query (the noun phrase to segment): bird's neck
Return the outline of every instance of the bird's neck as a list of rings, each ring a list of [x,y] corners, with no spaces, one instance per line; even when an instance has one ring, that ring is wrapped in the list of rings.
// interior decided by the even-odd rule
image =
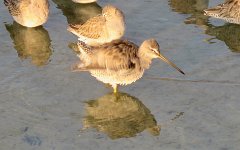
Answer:
[[[147,56],[146,53],[143,52],[143,49],[142,51],[140,47],[138,54],[138,56],[140,59],[141,68],[146,69],[148,69],[150,67],[152,60],[152,59]]]

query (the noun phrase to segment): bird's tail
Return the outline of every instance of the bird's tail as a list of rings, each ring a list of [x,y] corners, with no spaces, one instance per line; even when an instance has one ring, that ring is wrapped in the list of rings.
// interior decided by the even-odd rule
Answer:
[[[86,44],[86,43],[82,41],[78,41],[77,43],[80,53],[85,54],[90,54],[91,52],[91,47]]]
[[[75,24],[69,24],[67,28],[68,31],[78,36],[77,30],[79,29],[81,25]]]
[[[226,0],[225,2],[216,6],[212,8],[210,8],[203,10],[204,14],[204,15],[213,17],[222,19],[225,18],[228,13],[228,11],[232,9],[235,3],[234,1],[234,4],[232,0]]]
[[[215,8],[211,8],[203,10],[204,14],[204,15],[213,17],[217,18],[221,18],[222,14],[221,16],[222,12],[222,8],[216,7]]]
[[[77,29],[77,26],[74,24],[69,24],[67,28],[67,30]]]
[[[11,2],[11,0],[4,0],[4,4],[5,6],[9,6],[9,5]]]
[[[12,16],[16,16],[20,14],[20,12],[17,5],[16,1],[10,0],[4,0],[4,4],[8,9],[10,13]]]

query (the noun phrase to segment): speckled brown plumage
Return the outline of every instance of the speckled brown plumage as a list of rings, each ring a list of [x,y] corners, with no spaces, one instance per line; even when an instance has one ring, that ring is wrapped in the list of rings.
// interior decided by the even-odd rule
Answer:
[[[7,8],[8,8],[9,12],[12,16],[18,16],[20,13],[19,9],[17,3],[18,5],[18,1],[16,0],[4,0],[4,3]]]
[[[138,50],[138,46],[133,43],[126,40],[116,40],[112,42],[100,46],[92,47],[87,46],[84,42],[79,41],[78,43],[78,47],[81,47],[81,60],[89,60],[89,62],[87,62],[88,65],[85,64],[85,68],[93,68],[91,67],[97,68],[101,68],[110,70],[129,69],[136,67],[136,63],[138,58],[137,54]]]
[[[82,36],[94,39],[98,39],[103,33],[104,35],[104,28],[103,30],[105,22],[106,21],[104,17],[100,16],[96,16],[96,17],[91,18],[85,23],[83,25],[79,24],[70,24],[69,27],[69,31],[73,32],[71,33],[80,34]],[[92,32],[93,31],[95,32]]]
[[[108,5],[103,8],[102,13],[102,14],[95,17],[91,18],[86,22],[83,24],[70,24],[68,27],[68,31],[69,31],[78,36],[80,41],[84,41],[87,45],[95,46],[110,42],[114,40],[120,39],[124,34],[125,30],[125,22],[123,13],[119,9],[114,6],[110,5]]]
[[[207,9],[204,10],[204,14],[208,16],[211,16],[217,18],[222,19],[228,22],[233,23],[240,24],[240,0],[226,0],[224,3],[220,4],[215,7]]]
[[[159,58],[171,65],[179,71],[184,74],[179,68],[160,54],[159,50],[159,46],[156,40],[150,39],[143,42],[140,47],[133,43],[127,40],[115,40],[109,43],[104,44],[99,46],[87,46],[84,42],[80,41],[78,43],[78,47],[80,52],[79,56],[81,63],[74,66],[72,70],[78,71],[76,70],[83,71],[90,71],[91,75],[97,78],[98,80],[108,84],[111,84],[114,89],[114,92],[116,92],[117,85],[124,85],[131,84],[143,76],[144,70],[149,68],[153,58]]]

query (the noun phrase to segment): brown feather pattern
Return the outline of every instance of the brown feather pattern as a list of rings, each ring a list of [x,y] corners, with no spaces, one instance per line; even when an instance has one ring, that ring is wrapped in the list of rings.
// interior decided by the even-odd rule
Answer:
[[[217,18],[222,19],[226,21],[231,23],[235,23],[240,24],[240,4],[239,0],[228,0],[221,4],[220,4],[213,8],[211,8],[204,10],[205,15],[210,16]]]
[[[17,0],[4,0],[4,3],[7,8],[8,8],[9,12],[12,16],[16,16],[20,15],[19,6],[18,5],[19,1]]]
[[[87,66],[84,67],[94,68],[98,68],[111,70],[128,69],[136,67],[137,58],[138,46],[133,43],[126,40],[116,40],[109,43],[107,43],[100,46],[91,47],[85,46],[87,45],[80,41],[79,40],[78,44],[84,52],[84,53],[88,54],[87,56],[88,58],[86,59],[90,59],[91,63]],[[85,58],[81,56],[82,61],[85,61],[86,56]],[[90,55],[93,54],[95,55]]]
[[[68,28],[69,31],[76,31],[72,33],[76,34],[78,36],[84,36],[88,38],[97,39],[103,34],[104,26],[105,23],[105,19],[101,16],[97,16],[92,18],[91,18],[85,23],[81,25],[82,24],[70,24]]]

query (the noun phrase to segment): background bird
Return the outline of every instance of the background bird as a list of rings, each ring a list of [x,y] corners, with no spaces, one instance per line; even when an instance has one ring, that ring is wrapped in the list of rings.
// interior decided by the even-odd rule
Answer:
[[[204,14],[208,16],[211,16],[217,18],[222,19],[226,21],[231,23],[240,24],[240,0],[226,0],[224,3],[220,4],[215,7],[207,9],[204,10]]]
[[[89,71],[91,74],[93,76],[100,81],[104,83],[109,84],[113,87],[115,94],[117,91],[117,85],[127,85],[132,83],[139,79],[143,76],[144,70],[149,68],[153,58],[159,58],[165,62],[169,64],[183,74],[185,73],[179,69],[176,65],[171,62],[160,53],[159,49],[159,45],[155,39],[148,39],[143,42],[140,47],[133,43],[127,40],[116,40],[109,43],[104,44],[100,46],[94,46],[96,47],[87,46],[84,42],[78,41],[78,47],[80,51],[79,57],[82,63],[73,66],[73,71]]]
[[[47,21],[49,12],[49,4],[47,0],[4,0],[4,3],[7,8],[15,21],[20,24],[27,27],[34,27],[39,26],[43,24]]]
[[[123,12],[114,6],[110,5],[108,5],[103,8],[102,13],[101,15],[91,18],[85,23],[83,24],[71,24],[68,26],[68,30],[79,37],[79,40],[84,42],[88,45],[94,46],[99,45],[110,42],[114,40],[119,39],[124,35],[125,29],[125,21]]]

